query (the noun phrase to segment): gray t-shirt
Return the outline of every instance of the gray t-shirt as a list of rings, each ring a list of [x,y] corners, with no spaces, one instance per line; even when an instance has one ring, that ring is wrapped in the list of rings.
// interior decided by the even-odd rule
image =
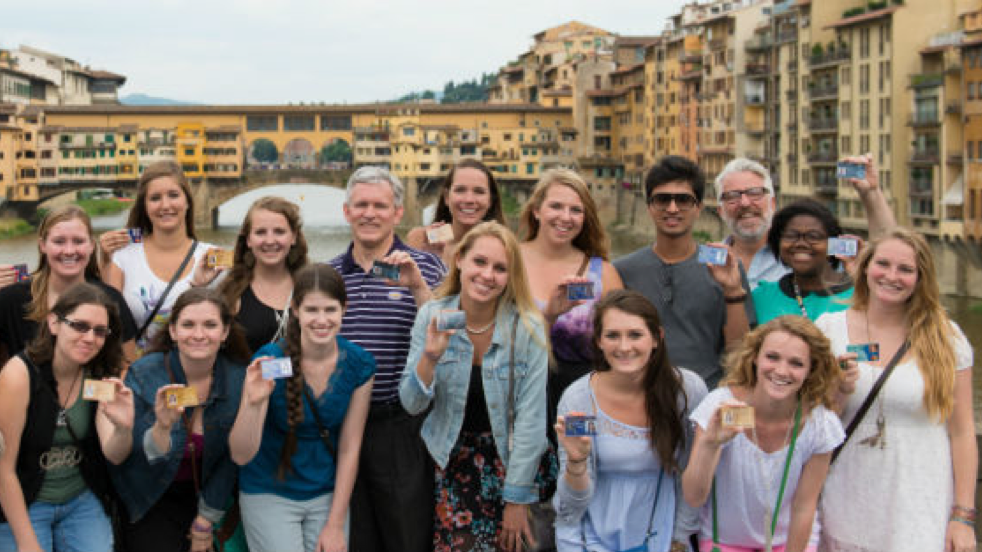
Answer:
[[[726,304],[721,286],[713,279],[706,266],[698,261],[697,253],[677,264],[667,264],[658,257],[649,245],[615,261],[614,266],[627,288],[640,292],[654,304],[660,316],[670,359],[673,365],[687,367],[701,376],[711,390],[722,377],[720,359],[725,343],[723,332],[726,321]]]

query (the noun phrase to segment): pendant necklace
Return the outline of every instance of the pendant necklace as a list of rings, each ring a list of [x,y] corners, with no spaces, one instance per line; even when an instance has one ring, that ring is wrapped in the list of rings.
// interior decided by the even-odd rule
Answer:
[[[768,468],[764,466],[765,460],[770,457],[763,449],[760,444],[755,424],[751,429],[754,442],[758,449],[760,454],[756,455],[758,469],[764,485],[765,500],[764,527],[765,542],[764,551],[768,552],[772,552],[774,532],[773,530],[774,512],[772,508],[769,504],[769,498],[772,493],[770,474]],[[780,450],[787,446],[789,442],[791,433],[794,426],[794,419],[793,417],[787,431]],[[780,508],[779,503],[775,507]],[[780,500],[779,496],[775,501]]]
[[[485,326],[481,328],[472,328],[469,326],[465,326],[468,333],[475,334],[482,334],[486,332],[495,324],[496,320],[492,319],[490,323]]]
[[[80,367],[73,381],[64,404],[59,403],[59,410],[57,414],[56,423],[56,427],[67,427],[67,414],[66,412],[70,402],[71,402],[75,387],[78,382],[82,372],[82,368]]]
[[[886,434],[885,415],[883,401],[883,395],[886,389],[881,389],[875,400],[877,405],[878,414],[875,422],[876,426],[876,433],[859,441],[859,444],[868,446],[874,448],[878,446],[883,451],[886,446]],[[865,316],[866,328],[866,337],[868,342],[873,343],[869,330],[868,311]]]

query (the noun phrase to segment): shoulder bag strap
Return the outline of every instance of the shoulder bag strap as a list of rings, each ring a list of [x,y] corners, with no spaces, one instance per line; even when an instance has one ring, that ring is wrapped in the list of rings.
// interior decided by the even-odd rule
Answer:
[[[845,437],[843,441],[833,452],[831,457],[830,464],[835,462],[835,461],[863,419],[884,385],[896,366],[909,349],[910,344],[909,339],[905,341],[893,356],[861,405],[845,431]]]
[[[315,401],[311,395],[306,383],[302,383],[304,397],[309,406],[312,413],[322,441],[330,454],[335,458],[337,458],[337,453],[336,448],[331,441],[329,431],[323,423],[317,409]]]
[[[194,252],[198,244],[198,240],[193,240],[191,247],[178,268],[171,278],[168,284],[165,288],[157,303],[141,326],[138,330],[134,339],[139,340],[144,334],[161,308],[164,303],[166,298],[173,287],[184,271]]]
[[[507,408],[508,430],[508,436],[507,449],[510,455],[513,449],[513,440],[515,420],[515,377],[514,373],[515,355],[515,342],[517,334],[517,328],[519,321],[519,315],[517,311],[513,318],[511,337],[510,342],[509,365],[508,388],[508,403]]]

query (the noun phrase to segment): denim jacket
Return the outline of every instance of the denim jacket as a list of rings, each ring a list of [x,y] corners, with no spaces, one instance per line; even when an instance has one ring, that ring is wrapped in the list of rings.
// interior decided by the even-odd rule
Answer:
[[[157,389],[172,382],[164,363],[165,352],[145,355],[131,366],[124,382],[133,391],[135,410],[132,451],[124,463],[118,466],[109,466],[112,480],[129,513],[131,522],[137,522],[159,500],[174,480],[183,457],[188,436],[184,424],[180,421],[173,424],[170,434],[170,449],[163,456],[156,451],[149,433],[155,421],[155,398]],[[214,523],[219,521],[232,495],[237,479],[238,471],[229,454],[228,437],[237,414],[245,373],[244,367],[220,354],[215,364],[211,388],[204,406],[203,421],[204,441],[198,514]],[[176,348],[168,353],[176,383],[186,384],[187,380]]]
[[[548,368],[548,356],[543,325],[539,319],[532,319],[534,337],[523,320],[518,321],[515,348],[515,427],[513,436],[508,436],[508,391],[510,344],[516,309],[512,304],[500,303],[498,309],[492,341],[482,360],[482,382],[494,439],[498,453],[506,469],[503,497],[506,502],[527,504],[539,501],[538,490],[534,482],[546,444],[546,380]],[[450,339],[448,347],[436,365],[434,380],[429,387],[425,386],[416,373],[416,367],[423,353],[429,321],[442,309],[459,309],[459,295],[430,301],[421,307],[412,330],[410,351],[399,388],[402,405],[411,415],[420,414],[433,404],[421,430],[421,436],[435,462],[445,468],[462,427],[472,365],[473,345],[465,331],[456,331]]]

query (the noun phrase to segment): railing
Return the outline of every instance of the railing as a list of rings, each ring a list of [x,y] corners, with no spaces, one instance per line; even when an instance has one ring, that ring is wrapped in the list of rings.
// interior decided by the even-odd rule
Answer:
[[[836,131],[838,128],[838,120],[834,118],[820,118],[818,119],[811,119],[809,122],[809,129],[812,131]]]
[[[797,162],[797,155],[793,153],[789,153],[786,155],[786,159],[789,164],[793,164]]]
[[[836,151],[818,151],[816,152],[812,152],[808,154],[808,158],[809,162],[815,164],[830,163],[834,163],[838,160],[838,155]]]
[[[952,101],[947,103],[945,110],[946,114],[960,114],[962,111],[961,103],[958,101]]]
[[[798,68],[798,61],[796,60],[792,60],[787,63],[787,68],[789,72],[796,72]]]
[[[749,52],[760,51],[768,49],[772,46],[773,42],[769,36],[762,36],[760,37],[755,37],[749,40],[745,44],[745,50]]]
[[[927,164],[938,164],[940,156],[938,149],[915,149],[912,153],[910,159],[910,163]]]
[[[831,84],[817,85],[809,88],[809,96],[813,101],[817,101],[827,99],[836,99],[838,96],[838,87],[837,83],[829,83]]]
[[[831,64],[838,64],[847,61],[851,58],[851,52],[847,49],[836,49],[824,53],[812,54],[809,59],[809,65],[813,68]]]
[[[786,96],[788,101],[796,101],[798,96],[798,90],[796,89],[788,89],[786,92]]]
[[[834,178],[830,179],[826,178],[821,178],[815,180],[815,188],[816,192],[828,195],[837,195],[838,189],[838,182]]]
[[[941,86],[945,80],[942,74],[916,74],[914,75],[910,75],[910,87],[915,88],[924,88]]]
[[[759,94],[750,94],[745,96],[745,103],[748,105],[764,105],[765,99],[763,95]]]
[[[767,76],[770,72],[770,66],[767,64],[746,64],[746,73],[751,76]]]
[[[909,116],[908,122],[908,126],[918,127],[921,126],[935,126],[940,124],[940,118],[937,113],[925,112],[927,113],[919,113],[915,112]]]
[[[950,152],[947,158],[947,164],[956,164],[954,165],[962,164],[964,157],[962,152]]]
[[[796,29],[792,29],[790,30],[780,31],[776,36],[776,42],[778,43],[793,42],[797,40],[798,33]]]

